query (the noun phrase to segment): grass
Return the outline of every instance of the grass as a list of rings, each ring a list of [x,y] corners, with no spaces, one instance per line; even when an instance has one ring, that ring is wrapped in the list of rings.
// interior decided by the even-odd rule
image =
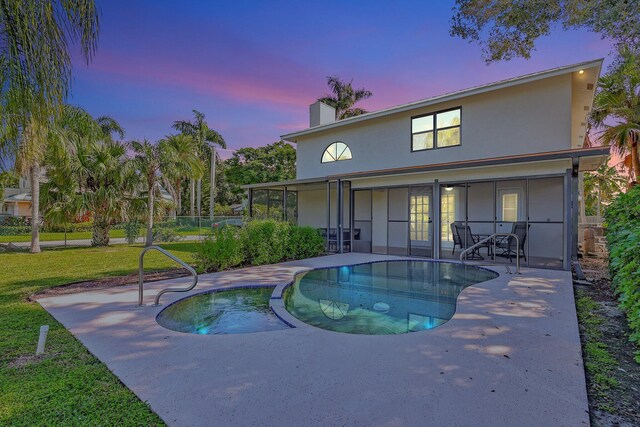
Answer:
[[[123,246],[103,248],[85,248],[44,250],[41,254],[9,253],[0,255],[0,353],[0,425],[93,425],[163,425],[162,420],[130,391],[69,332],[36,303],[27,301],[29,295],[40,290],[73,282],[132,273],[136,270],[141,246]],[[192,261],[192,255],[197,247],[196,243],[181,242],[161,245],[187,262]],[[156,252],[150,252],[145,259],[147,270],[161,270],[174,267],[173,262]],[[45,357],[34,358],[40,325],[50,325]]]
[[[613,370],[618,366],[618,362],[608,350],[607,345],[601,341],[602,337],[602,333],[600,329],[605,320],[601,315],[597,314],[598,305],[594,300],[587,296],[582,292],[578,292],[576,302],[578,319],[583,331],[583,354],[586,369],[589,375],[591,391],[605,402],[599,405],[599,409],[612,412],[613,405],[607,405],[608,399],[608,391],[613,388],[619,385],[618,381],[612,375]]]
[[[6,236],[0,235],[0,243],[7,243],[28,242],[32,239],[30,234],[19,234]],[[64,241],[65,237],[65,233],[61,232],[40,232],[40,241]],[[192,229],[180,230],[176,230],[176,233],[181,236],[198,235],[204,235],[211,232],[211,228],[204,227],[199,229],[196,227]],[[83,232],[68,232],[66,236],[67,240],[78,240],[91,239],[92,235],[90,231]],[[124,230],[120,229],[114,229],[116,230],[111,230],[109,234],[111,238],[125,238]],[[144,236],[145,230],[141,229],[140,236]]]

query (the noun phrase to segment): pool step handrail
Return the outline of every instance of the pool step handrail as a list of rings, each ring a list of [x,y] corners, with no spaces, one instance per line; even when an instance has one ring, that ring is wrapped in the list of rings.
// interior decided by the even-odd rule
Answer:
[[[198,284],[198,274],[192,267],[177,257],[162,248],[158,246],[152,245],[143,249],[139,257],[139,296],[138,307],[144,306],[143,301],[144,270],[144,256],[148,251],[155,250],[163,254],[177,263],[191,273],[193,280],[190,286],[183,288],[166,288],[161,290],[156,294],[155,299],[154,306],[160,306],[159,300],[162,295],[169,292],[187,292],[192,290]]]
[[[496,242],[495,237],[514,237],[516,240],[516,274],[521,274],[520,269],[520,251],[519,238],[516,234],[512,233],[494,233],[489,236],[482,239],[473,245],[463,250],[460,254],[460,261],[465,265],[466,258],[466,254],[481,246],[488,241],[493,239],[493,253],[495,258],[496,246]],[[510,270],[507,266],[507,273],[511,274]],[[494,262],[493,265],[502,265]]]

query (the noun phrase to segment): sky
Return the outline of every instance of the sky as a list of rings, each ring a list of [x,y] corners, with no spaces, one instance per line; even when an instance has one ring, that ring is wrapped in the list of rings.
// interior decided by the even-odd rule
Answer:
[[[531,60],[520,59],[486,65],[481,56],[481,46],[448,35],[453,1],[283,1],[97,0],[101,11],[101,31],[97,53],[88,67],[78,55],[74,55],[74,81],[70,102],[84,108],[95,116],[108,115],[119,121],[126,130],[126,140],[146,138],[153,141],[175,131],[170,127],[174,121],[191,119],[193,108],[205,113],[209,126],[222,134],[230,149],[222,154],[227,158],[235,148],[264,145],[280,140],[280,135],[308,127],[308,105],[327,93],[326,76],[334,75],[373,92],[373,96],[360,105],[371,111],[550,68],[608,56],[610,44],[595,34],[582,30],[565,31],[556,28],[550,36],[539,39]]]

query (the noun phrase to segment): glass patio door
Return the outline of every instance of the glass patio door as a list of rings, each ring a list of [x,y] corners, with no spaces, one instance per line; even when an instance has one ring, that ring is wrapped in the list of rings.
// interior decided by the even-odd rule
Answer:
[[[411,187],[409,201],[409,237],[410,243],[409,247],[410,255],[414,256],[429,257],[433,257],[433,233],[434,229],[433,224],[433,186],[423,186],[421,187]]]

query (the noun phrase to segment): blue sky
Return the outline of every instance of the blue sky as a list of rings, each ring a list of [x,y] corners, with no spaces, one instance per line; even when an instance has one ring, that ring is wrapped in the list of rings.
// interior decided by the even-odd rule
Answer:
[[[370,111],[477,85],[558,66],[608,56],[610,45],[595,34],[580,30],[572,31],[554,30],[551,36],[540,39],[530,61],[521,59],[488,65],[482,60],[480,47],[449,35],[452,1],[411,1],[323,2],[267,1],[261,2],[101,0],[101,34],[97,55],[88,67],[79,59],[75,63],[71,103],[82,106],[95,115],[109,115],[124,124],[127,139],[146,138],[156,140],[173,131],[170,126],[174,120],[189,119],[193,108],[206,114],[210,126],[222,133],[231,149],[264,145],[278,140],[281,134],[306,127],[308,123],[308,105],[326,92],[326,75],[337,75],[373,92],[374,96],[362,105]]]

